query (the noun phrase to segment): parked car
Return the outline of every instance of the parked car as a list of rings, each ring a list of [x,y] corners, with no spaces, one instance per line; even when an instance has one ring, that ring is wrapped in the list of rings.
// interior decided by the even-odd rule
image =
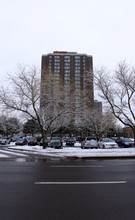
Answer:
[[[116,141],[118,138],[119,137],[111,137],[112,140]]]
[[[51,139],[50,137],[47,137],[48,146],[49,146]],[[42,146],[43,146],[43,137],[40,141],[39,145]]]
[[[130,138],[132,142],[133,141],[134,143],[134,138]]]
[[[116,139],[116,143],[117,143],[119,147],[125,148],[134,147],[135,145],[134,144],[134,140],[133,142],[130,138],[118,137],[120,138]]]
[[[26,138],[19,138],[15,143],[15,145],[27,145],[27,141]]]
[[[48,146],[51,140],[51,137],[47,137],[47,138]]]
[[[52,137],[52,140],[58,140],[62,141],[62,139],[63,138],[59,137],[55,136],[57,137]]]
[[[22,138],[19,136],[15,136],[12,138],[12,142],[16,142],[19,138]]]
[[[118,145],[113,139],[109,138],[100,138],[98,142],[98,147],[101,148],[118,148]]]
[[[7,143],[10,144],[12,140],[12,139],[9,135],[7,138]]]
[[[75,142],[76,142],[75,138],[71,138],[73,137],[66,139],[66,145],[70,146],[74,146]]]
[[[57,136],[55,137],[51,137],[53,138],[49,140],[51,141],[52,140],[60,140],[62,143],[62,138]]]
[[[57,148],[63,148],[63,144],[62,144],[61,140],[57,139],[52,139],[50,142],[49,147],[50,147],[54,148],[52,147]]]
[[[28,139],[28,145],[35,146],[33,145],[37,145],[37,138],[36,137],[32,137]]]
[[[8,142],[7,137],[0,137],[0,144],[1,144],[3,145],[8,144]]]
[[[43,146],[43,137],[40,141],[39,145],[42,146]]]
[[[40,142],[42,138],[42,136],[36,136],[37,140],[37,144],[40,145]]]
[[[96,138],[97,137],[89,136],[85,138],[81,143],[81,147],[82,149],[89,148],[98,148],[98,144]]]
[[[70,137],[62,137],[62,142],[65,143],[66,143],[66,140]]]

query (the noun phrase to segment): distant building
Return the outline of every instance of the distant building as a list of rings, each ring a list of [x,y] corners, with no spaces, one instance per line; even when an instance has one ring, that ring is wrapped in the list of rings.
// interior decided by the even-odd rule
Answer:
[[[83,103],[84,103],[84,107],[87,106],[90,110],[94,108],[94,101],[93,80],[93,57],[86,54],[82,54],[74,52],[58,51],[54,51],[53,53],[49,53],[45,55],[42,55],[42,60],[41,67],[42,71],[41,76],[41,85],[44,79],[45,81],[45,69],[48,69],[48,72],[53,72],[56,76],[56,81],[60,83],[63,83],[64,87],[65,88],[70,91],[74,91],[75,95],[75,110],[72,116],[75,122],[79,120],[80,120],[82,112],[80,111],[82,104]],[[90,78],[89,85],[87,78],[89,74]],[[44,100],[41,99],[41,106]],[[42,93],[41,96],[42,98]]]
[[[124,137],[133,138],[134,138],[134,134],[132,129],[130,128],[132,127],[123,127],[123,131]]]
[[[101,115],[102,113],[102,102],[100,101],[94,100],[94,109],[97,110]]]

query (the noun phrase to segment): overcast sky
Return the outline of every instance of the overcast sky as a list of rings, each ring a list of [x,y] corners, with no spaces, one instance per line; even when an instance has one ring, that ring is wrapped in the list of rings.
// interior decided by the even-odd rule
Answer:
[[[14,70],[18,63],[21,64],[37,65],[40,69],[41,63],[41,58],[42,54],[50,53],[56,50],[72,51],[80,53],[85,53],[93,56],[94,68],[102,65],[112,69],[114,69],[120,61],[125,59],[129,63],[135,65],[135,1],[133,0],[63,0],[1,0],[0,9],[0,77],[1,83],[5,77],[6,73]]]

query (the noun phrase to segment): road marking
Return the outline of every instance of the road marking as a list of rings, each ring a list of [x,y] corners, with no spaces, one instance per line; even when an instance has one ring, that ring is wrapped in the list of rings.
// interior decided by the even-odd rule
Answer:
[[[60,165],[62,166],[56,165],[52,165],[49,167],[58,168],[94,168],[98,167],[96,168],[100,167],[104,167],[100,165],[94,165],[84,166],[80,165],[80,166],[66,165]]]
[[[21,156],[28,157],[28,156],[22,153],[18,153],[9,151],[7,150],[8,151],[2,150],[0,151],[3,153],[14,155]]]
[[[128,182],[126,181],[103,181],[101,182],[35,182],[36,185],[73,185],[71,184],[76,185],[91,184],[89,185],[96,184],[125,184]]]

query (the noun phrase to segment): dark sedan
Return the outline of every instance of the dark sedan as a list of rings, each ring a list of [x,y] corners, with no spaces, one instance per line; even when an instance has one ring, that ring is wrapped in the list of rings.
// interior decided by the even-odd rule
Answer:
[[[74,138],[68,138],[66,141],[66,145],[74,146],[75,142],[76,142]]]
[[[56,139],[57,140],[53,139],[52,139],[49,144],[49,147],[56,148],[63,148],[63,145],[61,141]]]
[[[27,145],[27,140],[24,138],[19,138],[15,143],[15,145]]]
[[[133,141],[129,138],[119,137],[121,138],[116,139],[115,141],[118,145],[120,147],[125,148],[134,147],[135,146]]]

